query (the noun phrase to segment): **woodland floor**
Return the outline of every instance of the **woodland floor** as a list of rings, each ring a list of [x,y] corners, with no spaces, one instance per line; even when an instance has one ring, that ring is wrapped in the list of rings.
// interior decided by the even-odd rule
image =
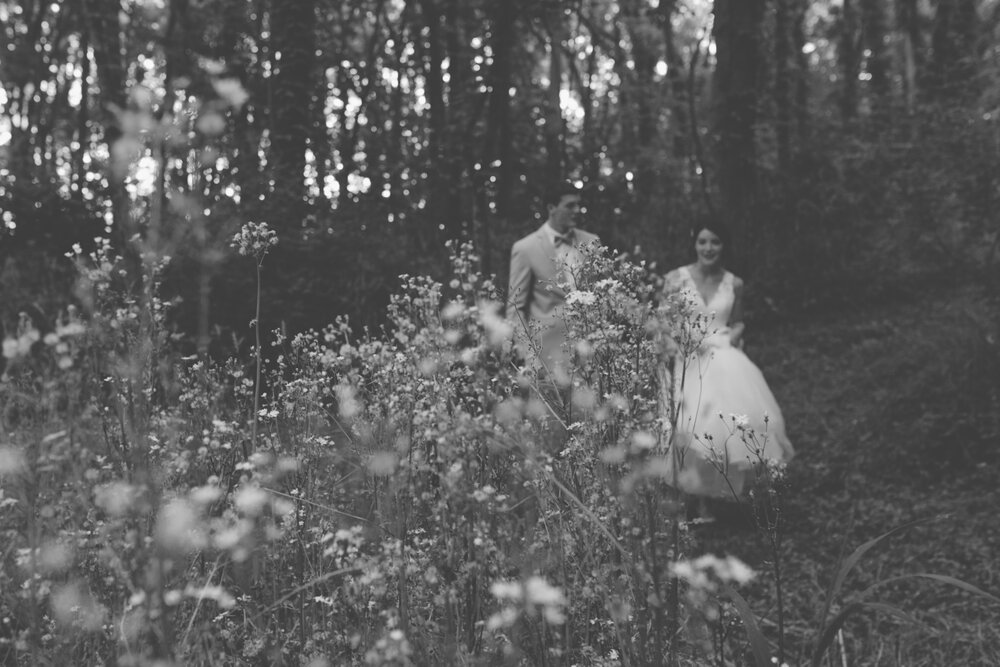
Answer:
[[[833,610],[881,577],[924,572],[954,576],[1000,597],[1000,474],[1000,359],[1000,301],[978,286],[902,295],[890,305],[864,307],[810,318],[748,330],[748,353],[763,370],[782,407],[798,455],[790,466],[783,516],[788,664],[809,665],[806,649],[816,636],[820,611],[841,559],[867,540],[914,520],[930,520],[898,533],[870,551],[848,577]],[[889,614],[864,613],[848,624],[822,665],[946,666],[1000,665],[1000,604],[926,578],[891,584],[875,593],[870,600],[890,603],[915,617],[916,625]],[[733,530],[729,521],[698,529],[697,546],[707,551],[733,553],[765,572],[770,560],[762,538],[751,530]],[[764,620],[764,630],[773,634],[776,615],[772,577],[762,576],[746,596]]]

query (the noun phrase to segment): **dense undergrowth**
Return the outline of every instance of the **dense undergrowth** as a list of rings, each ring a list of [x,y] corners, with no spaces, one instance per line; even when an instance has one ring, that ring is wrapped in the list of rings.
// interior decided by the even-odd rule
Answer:
[[[801,454],[788,478],[761,460],[758,500],[733,521],[693,530],[665,463],[671,442],[668,358],[695,348],[709,323],[695,319],[681,299],[658,300],[644,267],[596,252],[566,310],[566,365],[543,366],[529,346],[513,346],[513,324],[500,317],[493,284],[477,273],[470,247],[458,249],[447,282],[409,276],[389,309],[390,326],[380,332],[352,332],[345,321],[287,341],[279,332],[264,338],[272,354],[219,362],[183,355],[165,325],[170,307],[156,293],[162,258],[148,264],[143,291],[125,289],[120,261],[106,244],[89,256],[78,252],[80,306],[67,309],[49,332],[26,320],[3,345],[10,364],[3,384],[0,520],[4,546],[0,593],[0,658],[6,664],[58,664],[69,654],[77,664],[631,664],[820,664],[849,655],[861,664],[911,665],[959,655],[968,664],[987,664],[998,602],[958,577],[993,591],[996,576],[984,561],[997,538],[960,494],[996,464],[987,443],[996,404],[996,381],[971,382],[992,351],[988,329],[956,342],[945,315],[904,312],[861,322],[774,332],[758,353],[786,404]],[[271,241],[265,226],[248,226],[235,242],[261,272]],[[958,479],[953,487],[924,472],[935,451]],[[912,520],[936,519],[874,542],[847,558],[855,546]],[[933,572],[934,579],[888,579],[916,572]],[[989,301],[968,298],[985,315]],[[913,381],[890,386],[910,369]]]

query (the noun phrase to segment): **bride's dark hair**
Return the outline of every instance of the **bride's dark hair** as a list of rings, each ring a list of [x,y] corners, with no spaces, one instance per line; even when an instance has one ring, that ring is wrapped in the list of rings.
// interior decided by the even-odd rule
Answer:
[[[694,241],[702,230],[707,230],[718,236],[724,248],[728,247],[730,242],[731,237],[727,225],[716,215],[702,215],[697,218],[691,228],[691,239]]]

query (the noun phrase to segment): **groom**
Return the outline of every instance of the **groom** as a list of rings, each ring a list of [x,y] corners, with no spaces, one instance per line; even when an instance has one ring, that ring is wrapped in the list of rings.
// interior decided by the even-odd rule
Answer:
[[[558,329],[558,307],[565,302],[567,290],[574,287],[573,275],[584,259],[579,248],[586,243],[600,242],[596,235],[576,228],[581,214],[581,189],[570,183],[563,183],[549,193],[546,202],[549,217],[540,228],[514,243],[511,252],[508,297],[508,317],[522,335],[528,333],[530,324],[537,324],[542,332],[542,349],[553,352],[552,343],[558,344],[553,335]]]

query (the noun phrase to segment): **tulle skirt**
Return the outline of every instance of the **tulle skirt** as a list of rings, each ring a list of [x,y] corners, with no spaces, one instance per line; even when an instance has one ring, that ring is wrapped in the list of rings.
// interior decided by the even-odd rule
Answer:
[[[793,457],[794,449],[785,432],[785,424],[778,404],[759,369],[740,349],[730,346],[726,336],[724,344],[717,341],[698,354],[676,362],[673,375],[674,408],[677,412],[676,430],[670,457],[670,478],[676,488],[693,495],[734,499],[745,496],[770,465],[772,472]]]

